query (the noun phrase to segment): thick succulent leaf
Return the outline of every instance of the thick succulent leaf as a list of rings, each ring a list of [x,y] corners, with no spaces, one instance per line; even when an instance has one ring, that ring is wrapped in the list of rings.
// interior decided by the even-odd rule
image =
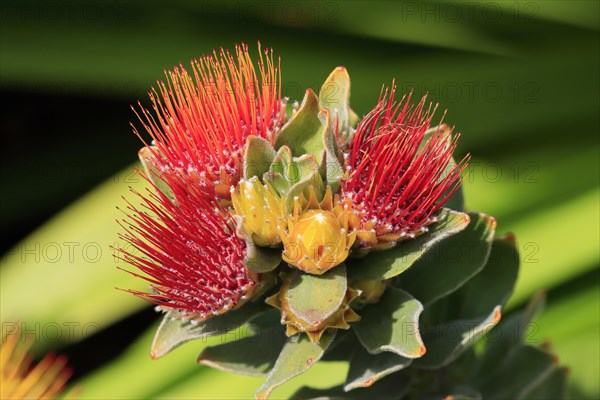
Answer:
[[[554,366],[552,369],[542,380],[529,390],[522,393],[520,399],[527,400],[543,400],[561,399],[565,398],[567,386],[568,369],[563,367]]]
[[[152,162],[154,157],[153,153],[158,155],[159,149],[155,146],[146,146],[139,150],[138,155],[141,164],[143,168],[146,175],[157,188],[164,194],[171,199],[175,198],[170,187],[160,178],[162,172],[158,170]]]
[[[457,314],[464,318],[473,318],[483,315],[497,304],[505,304],[512,292],[517,280],[519,269],[519,254],[512,234],[498,238],[493,241],[490,255],[488,261],[483,270],[470,280],[459,290],[450,296],[450,304],[461,304],[457,308]]]
[[[402,400],[411,387],[411,378],[406,375],[397,375],[388,376],[376,382],[371,386],[367,388],[358,388],[346,393],[343,385],[338,386],[327,389],[316,389],[308,387],[302,387],[289,398],[292,400],[306,400],[310,399],[315,400],[356,400],[360,399],[371,400],[375,399],[380,400]]]
[[[263,174],[263,179],[270,182],[281,195],[287,194],[292,187],[300,183],[314,179],[315,173],[319,170],[319,166],[316,160],[313,156],[305,155],[298,157],[293,157],[289,146],[282,146],[277,152],[272,162],[267,171]]]
[[[328,348],[322,358],[322,361],[348,361],[350,355],[354,353],[355,349],[362,346],[353,332],[347,331],[339,330],[334,341]]]
[[[263,180],[270,182],[280,195],[285,197],[286,201],[287,213],[292,213],[295,196],[306,195],[309,187],[313,187],[319,197],[324,191],[323,183],[320,175],[319,164],[313,155],[303,155],[299,157],[293,157],[289,146],[282,146],[277,152],[267,172],[263,173]]]
[[[155,359],[162,357],[177,347],[189,341],[197,339],[204,338],[226,333],[243,325],[265,311],[271,309],[267,305],[260,301],[255,302],[250,302],[237,309],[196,324],[176,318],[176,312],[172,311],[165,314],[162,321],[155,334],[151,346],[151,356]]]
[[[429,369],[439,368],[448,364],[453,361],[500,321],[501,315],[501,307],[497,306],[489,315],[483,318],[471,320],[455,321],[423,331],[423,338],[428,351],[425,356],[415,361],[413,365],[417,367]]]
[[[264,173],[268,171],[276,153],[272,145],[266,139],[252,135],[247,138],[246,147],[244,158],[243,175],[245,179],[249,179],[255,176],[262,177]]]
[[[273,367],[278,356],[286,341],[284,327],[280,324],[277,311],[273,310],[260,316],[250,324],[249,328],[254,329],[254,334],[236,341],[205,348],[198,357],[198,363],[225,371],[244,375],[257,376],[266,375]]]
[[[470,218],[468,214],[458,212],[446,209],[442,209],[439,215],[440,220],[429,227],[429,231],[413,239],[399,242],[396,246],[389,250],[372,252],[361,258],[353,260],[349,269],[348,274],[350,278],[355,279],[377,280],[391,278],[403,273],[432,248],[436,243],[461,231],[466,228],[469,223]]]
[[[320,199],[325,191],[319,170],[319,165],[314,157],[310,155],[305,155],[298,158],[294,158],[294,161],[300,171],[301,171],[300,180],[292,185],[286,195],[286,205],[289,213],[292,212],[295,198],[301,195],[306,195],[307,191],[310,187],[314,188],[317,195]]]
[[[555,367],[555,360],[554,356],[541,348],[525,345],[520,345],[514,347],[511,351],[502,358],[496,360],[496,366],[486,381],[476,387],[482,393],[483,398],[492,400],[519,399],[531,392],[536,386],[550,374]]]
[[[288,146],[294,156],[300,156],[306,154],[314,156],[316,160],[322,160],[324,151],[323,144],[323,135],[324,127],[318,117],[320,110],[319,100],[312,89],[308,89],[299,109],[280,131],[275,142],[276,150],[283,146]]]
[[[433,303],[426,306],[421,321],[429,326],[439,325],[447,321],[466,319],[476,319],[486,314],[497,305],[504,305],[514,288],[517,279],[519,266],[519,255],[512,235],[506,235],[494,240],[488,261],[482,271],[466,283],[457,291]]]
[[[249,239],[246,240],[247,248],[244,264],[249,270],[260,273],[264,273],[272,271],[282,262],[281,249],[262,247],[258,246]]]
[[[352,326],[358,338],[368,352],[372,354],[378,354],[384,352],[391,352],[403,357],[414,359],[422,356],[426,350],[419,331],[419,317],[423,309],[422,304],[405,291],[389,287],[385,292],[378,303],[369,305],[360,311],[361,320]]]
[[[334,69],[328,77],[319,92],[319,99],[321,106],[329,111],[329,117],[338,121],[338,128],[343,137],[349,135],[350,119],[350,109],[349,105],[350,91],[350,77],[345,67],[339,66]]]
[[[331,186],[333,193],[337,192],[340,185],[340,181],[344,175],[344,170],[339,156],[340,152],[331,120],[329,116],[329,111],[325,109],[319,113],[319,118],[324,127],[323,136],[323,143],[325,152],[320,171],[322,176],[330,187]]]
[[[398,282],[399,287],[409,291],[415,297],[425,305],[429,304],[436,300],[449,294],[456,290],[475,275],[482,270],[488,259],[495,230],[496,221],[492,217],[479,213],[469,213],[470,223],[463,231],[442,240],[413,264],[411,268],[400,276]]]
[[[330,329],[323,334],[319,343],[312,343],[306,335],[302,334],[293,336],[288,339],[280,353],[274,366],[263,385],[256,391],[256,399],[263,400],[268,398],[270,394],[276,387],[305,372],[320,359],[327,348],[331,344],[337,331]]]
[[[499,359],[500,359],[509,352],[511,348],[524,342],[527,331],[533,320],[541,311],[545,304],[545,294],[541,292],[532,298],[526,307],[522,310],[512,313],[498,324],[497,328],[492,331],[487,339],[484,352],[479,358],[472,371],[471,380],[479,382],[485,379],[496,367]]]
[[[350,365],[344,388],[345,392],[360,388],[368,388],[381,379],[393,373],[408,367],[412,362],[412,360],[390,352],[385,352],[374,355],[369,353],[362,346],[358,346],[350,359]]]
[[[302,171],[293,162],[293,157],[290,148],[287,146],[282,146],[277,151],[268,169],[263,176],[263,180],[270,182],[280,195],[286,193],[293,184],[301,180]]]
[[[338,311],[344,299],[347,290],[346,267],[342,264],[321,275],[315,275],[303,273],[299,271],[294,271],[294,275],[291,279],[289,289],[287,293],[287,300],[290,308],[295,316],[300,319],[311,325],[317,325],[337,311]]]

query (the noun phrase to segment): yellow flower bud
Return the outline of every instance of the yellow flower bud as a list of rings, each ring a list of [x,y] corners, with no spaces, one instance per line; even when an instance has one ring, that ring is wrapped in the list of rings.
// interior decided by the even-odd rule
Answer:
[[[354,240],[348,237],[346,230],[341,227],[337,218],[331,211],[317,210],[308,210],[301,213],[296,220],[289,223],[289,232],[280,234],[284,245],[283,260],[292,265],[306,272],[319,275],[340,264],[347,258],[349,250]]]
[[[295,201],[293,216],[288,219],[287,231],[281,230],[280,234],[284,247],[283,260],[292,266],[309,273],[319,275],[340,264],[347,258],[349,251],[355,240],[357,234],[348,231],[348,226],[333,211],[333,197],[329,186],[322,201],[318,203],[314,190],[311,190],[307,200],[303,197]]]
[[[231,191],[231,198],[236,214],[242,218],[242,224],[247,233],[250,235],[254,243],[260,246],[265,246],[274,247],[281,243],[281,239],[278,232],[286,227],[284,216],[285,205],[283,200],[269,183],[262,184],[256,176],[248,180],[244,180],[240,181],[236,188]]]

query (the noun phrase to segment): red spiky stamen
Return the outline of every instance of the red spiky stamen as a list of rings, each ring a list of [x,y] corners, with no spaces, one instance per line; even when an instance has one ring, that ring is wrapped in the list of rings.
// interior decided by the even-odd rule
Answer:
[[[149,282],[156,293],[148,293],[131,290],[126,290],[164,308],[178,310],[183,318],[195,320],[202,320],[229,310],[243,300],[254,284],[243,262],[246,251],[246,243],[237,237],[226,211],[221,208],[216,200],[206,194],[200,186],[193,184],[186,175],[168,175],[163,177],[175,196],[175,203],[155,188],[143,194],[131,189],[141,201],[139,208],[128,202],[126,218],[119,222],[125,233],[119,236],[134,247],[137,251],[121,251],[120,258],[143,272],[145,276],[126,271]]]
[[[139,105],[142,112],[136,114],[151,137],[158,150],[153,153],[160,173],[187,173],[205,176],[209,184],[223,184],[217,194],[228,197],[230,186],[239,180],[243,156],[243,149],[248,135],[256,135],[272,141],[283,122],[285,115],[285,101],[281,100],[280,69],[279,62],[274,62],[272,49],[261,52],[259,43],[258,75],[249,54],[247,45],[238,45],[234,56],[224,49],[191,62],[191,74],[182,64],[171,71],[165,71],[166,82],[160,82],[149,94],[152,104],[153,113]],[[135,133],[148,145],[134,126]]]
[[[426,133],[430,128],[435,109],[431,104],[426,105],[426,95],[416,106],[410,105],[411,95],[404,96],[400,102],[394,102],[395,90],[395,84],[391,89],[383,91],[376,107],[358,125],[346,159],[349,176],[342,182],[341,193],[342,203],[361,214],[361,227],[375,232],[379,240],[392,241],[414,237],[427,231],[427,225],[435,221],[434,215],[459,187],[461,173],[466,166],[469,156],[450,169],[451,159],[457,144],[458,134],[451,138],[451,130],[441,124],[427,137]]]

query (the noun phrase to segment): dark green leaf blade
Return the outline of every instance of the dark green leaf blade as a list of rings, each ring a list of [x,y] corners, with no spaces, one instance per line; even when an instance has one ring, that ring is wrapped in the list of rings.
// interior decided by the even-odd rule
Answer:
[[[565,398],[567,386],[568,368],[555,366],[540,382],[522,395],[521,399],[526,400],[542,400],[560,399]]]
[[[476,388],[482,392],[483,398],[493,400],[518,399],[530,392],[533,388],[532,385],[546,378],[552,371],[555,367],[555,359],[553,355],[543,349],[527,345],[517,345],[504,357],[496,360],[497,364],[488,378],[485,382]]]
[[[407,270],[411,266],[438,242],[459,232],[466,228],[470,220],[470,215],[450,210],[444,209],[439,213],[440,220],[429,227],[429,231],[414,239],[406,240],[398,243],[394,248],[383,251],[376,251],[368,254],[362,258],[352,260],[352,266],[348,271],[349,278],[356,279],[377,280],[391,278],[400,274]]]
[[[450,296],[460,299],[456,303],[460,304],[460,310],[457,314],[464,318],[473,318],[483,315],[497,304],[505,305],[516,284],[519,270],[519,254],[512,234],[494,239],[488,261],[483,270],[470,280],[456,292]],[[453,303],[452,298],[449,303]]]
[[[279,323],[278,312],[274,310],[264,314],[249,325],[249,329],[253,330],[254,334],[239,340],[215,346],[207,347],[202,351],[198,358],[198,363],[229,372],[252,376],[264,376],[272,369],[279,354],[285,343],[286,339],[283,326]]]
[[[177,347],[189,341],[226,333],[241,326],[256,317],[260,314],[270,309],[267,305],[262,302],[258,301],[248,303],[235,310],[211,318],[198,324],[193,324],[187,321],[175,318],[176,312],[172,311],[167,313],[164,317],[155,334],[151,346],[151,356],[155,359],[162,357]]]
[[[259,400],[266,400],[274,389],[293,378],[307,371],[315,363],[320,360],[324,353],[335,337],[336,331],[331,329],[323,334],[319,343],[312,343],[306,335],[302,334],[296,335],[289,338],[283,348],[274,366],[263,385],[256,391],[256,398]]]
[[[309,399],[328,400],[398,400],[403,399],[411,387],[412,384],[410,376],[396,374],[384,378],[376,382],[371,386],[367,388],[361,388],[355,389],[349,392],[345,392],[343,385],[341,385],[326,389],[316,389],[308,387],[302,387],[289,398],[293,400],[305,400]]]
[[[454,321],[423,331],[423,338],[428,351],[426,355],[415,361],[413,365],[420,368],[433,369],[443,367],[453,361],[487,332],[493,328],[500,321],[501,315],[501,307],[497,306],[488,316],[472,320]]]
[[[369,353],[374,354],[385,352],[391,352],[403,357],[414,359],[422,356],[426,352],[419,330],[419,317],[424,307],[409,294],[402,290],[389,287],[385,292],[378,303],[369,305],[360,311],[361,320],[352,325],[353,329],[360,341]]]
[[[376,382],[383,378],[407,367],[412,363],[412,360],[390,352],[384,352],[376,355],[370,354],[362,346],[358,346],[350,359],[350,366],[344,386],[344,390],[348,392],[355,389],[371,387]]]
[[[495,369],[499,360],[515,346],[522,344],[524,342],[526,333],[533,320],[541,311],[545,305],[545,293],[541,292],[532,298],[524,309],[512,313],[501,321],[487,339],[484,352],[477,361],[472,370],[470,379],[475,383],[479,383],[487,379],[488,377]]]
[[[483,269],[489,257],[496,224],[495,218],[479,213],[469,213],[470,223],[463,231],[442,240],[413,264],[411,268],[399,277],[398,287],[409,290],[412,295],[426,305],[456,290]]]

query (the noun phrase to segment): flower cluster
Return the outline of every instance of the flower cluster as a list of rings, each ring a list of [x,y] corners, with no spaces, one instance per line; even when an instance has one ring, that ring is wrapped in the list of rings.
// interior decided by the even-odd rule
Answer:
[[[149,187],[132,191],[120,223],[127,251],[119,254],[134,269],[129,272],[150,284],[149,291],[127,290],[157,305],[166,314],[156,332],[151,349],[152,358],[159,358],[184,342],[228,332],[247,323],[249,337],[204,348],[197,361],[201,364],[246,375],[267,375],[255,398],[266,400],[274,388],[299,375],[321,359],[349,362],[345,384],[324,390],[301,388],[292,398],[355,398],[353,389],[368,388],[357,397],[380,398],[504,398],[555,397],[566,378],[548,349],[529,346],[520,341],[491,341],[476,351],[471,346],[499,323],[521,338],[540,301],[501,323],[502,309],[516,282],[520,263],[513,234],[495,236],[496,222],[490,215],[465,211],[460,178],[470,157],[457,161],[453,158],[459,135],[441,121],[434,121],[436,109],[425,97],[414,102],[412,93],[397,98],[395,84],[383,89],[373,109],[361,118],[349,107],[350,79],[345,67],[338,67],[329,75],[318,94],[309,88],[300,104],[281,98],[280,68],[271,51],[259,51],[259,62],[253,65],[247,46],[241,45],[233,55],[224,50],[192,62],[190,74],[182,65],[167,73],[167,80],[150,93],[152,109],[137,112],[152,141],[138,152]],[[524,379],[505,381],[516,373]]]
[[[158,305],[162,310],[175,310],[178,318],[198,322],[234,309],[277,288],[271,304],[281,309],[283,320],[288,321],[288,333],[307,332],[317,342],[326,328],[347,328],[349,324],[338,321],[344,314],[348,323],[361,318],[348,305],[363,292],[360,282],[353,289],[345,283],[337,305],[315,322],[296,314],[290,281],[299,273],[327,277],[339,268],[351,268],[350,257],[391,248],[425,233],[439,218],[439,210],[457,189],[467,159],[455,164],[452,158],[457,138],[445,124],[432,127],[435,108],[424,98],[414,105],[409,94],[396,102],[394,85],[383,91],[376,107],[358,123],[348,105],[349,90],[340,98],[332,100],[308,90],[300,107],[286,107],[287,99],[281,98],[279,62],[274,62],[272,50],[260,51],[256,69],[246,45],[238,46],[234,55],[224,50],[192,61],[190,73],[182,65],[166,73],[166,79],[150,92],[152,111],[142,108],[138,115],[152,141],[139,152],[150,187],[145,193],[134,192],[137,201],[128,201],[120,237],[136,250],[122,254],[123,261],[136,267],[153,289],[149,292],[129,291]],[[339,67],[329,76],[328,83],[349,86],[346,69]],[[379,298],[386,285],[382,282],[365,286],[381,288],[377,294],[362,297],[362,303]]]

